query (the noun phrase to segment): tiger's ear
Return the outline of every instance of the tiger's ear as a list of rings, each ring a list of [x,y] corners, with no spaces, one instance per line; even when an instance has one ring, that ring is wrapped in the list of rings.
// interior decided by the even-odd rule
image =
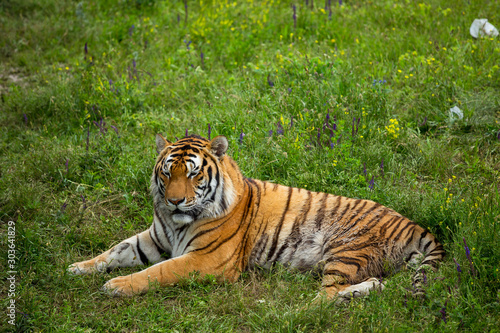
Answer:
[[[226,137],[221,135],[218,136],[211,140],[210,145],[210,149],[212,153],[213,153],[220,158],[221,157],[225,154],[228,148],[228,141]]]
[[[161,134],[157,134],[156,137],[156,149],[158,154],[160,154],[160,153],[166,146],[171,145],[171,142],[170,142],[164,138]]]

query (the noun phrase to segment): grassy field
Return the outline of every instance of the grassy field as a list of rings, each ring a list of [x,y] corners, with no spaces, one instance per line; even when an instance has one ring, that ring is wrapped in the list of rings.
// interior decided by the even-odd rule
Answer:
[[[226,1],[82,0],[7,0],[0,3],[0,229],[1,331],[71,332],[254,332],[413,332],[500,331],[500,38],[472,39],[468,28],[475,18],[486,18],[500,29],[500,3],[496,1],[396,1],[294,1],[264,0]],[[141,269],[123,269],[105,275],[71,276],[65,271],[69,264],[95,256],[120,241],[149,227],[153,213],[148,183],[156,157],[154,135],[159,132],[172,141],[188,133],[208,136],[209,126],[213,137],[221,133],[230,140],[230,152],[246,176],[351,197],[375,200],[394,209],[432,231],[444,245],[448,254],[438,272],[428,276],[425,301],[411,297],[411,268],[387,278],[387,289],[342,306],[327,304],[307,306],[315,296],[321,281],[311,274],[290,272],[279,266],[269,271],[246,272],[236,284],[216,284],[213,278],[183,280],[181,284],[134,298],[110,298],[98,290],[108,279]],[[8,324],[7,307],[15,299],[15,326]],[[8,267],[8,248],[13,243],[17,252],[14,267]],[[15,298],[10,297],[9,270],[15,269]],[[9,221],[15,224],[15,240],[8,239]],[[463,113],[463,118],[449,112],[456,105]]]

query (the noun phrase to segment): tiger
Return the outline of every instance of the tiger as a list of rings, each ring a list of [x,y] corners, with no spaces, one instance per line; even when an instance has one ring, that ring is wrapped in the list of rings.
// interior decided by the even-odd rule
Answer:
[[[288,269],[317,272],[322,280],[318,297],[345,302],[385,288],[383,277],[404,265],[411,264],[417,266],[413,279],[413,294],[425,295],[423,288],[426,270],[435,270],[445,254],[443,247],[430,232],[393,210],[371,200],[357,199],[312,191],[244,177],[235,161],[226,153],[230,144],[224,135],[209,140],[197,135],[190,135],[172,143],[157,133],[156,138],[157,159],[152,174],[150,187],[154,206],[153,222],[149,229],[127,239],[91,260],[73,263],[68,269],[72,274],[85,274],[97,272],[109,272],[116,268],[150,264],[148,268],[129,275],[112,278],[104,284],[103,290],[112,296],[129,296],[146,293],[150,289],[173,285],[195,273],[199,276],[216,276],[218,280],[232,282],[238,279],[242,272],[259,268],[268,269],[279,262]]]

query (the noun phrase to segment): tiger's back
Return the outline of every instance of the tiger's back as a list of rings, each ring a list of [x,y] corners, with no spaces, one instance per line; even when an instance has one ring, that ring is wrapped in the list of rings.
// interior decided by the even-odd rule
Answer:
[[[153,224],[149,230],[127,240],[94,259],[73,265],[70,269],[88,272],[102,263],[109,269],[119,266],[130,266],[152,262],[160,262],[141,272],[109,280],[105,287],[117,294],[130,294],[147,291],[151,277],[162,285],[174,283],[194,270],[203,274],[214,274],[229,280],[237,279],[242,271],[257,266],[268,267],[276,262],[303,270],[318,270],[323,274],[322,291],[328,297],[343,300],[366,294],[375,288],[385,287],[377,277],[387,273],[388,267],[396,268],[409,261],[419,264],[414,280],[416,294],[421,292],[422,276],[426,269],[434,269],[444,255],[443,247],[424,229],[391,209],[369,200],[355,199],[304,190],[243,177],[236,163],[225,153],[228,147],[227,138],[219,136],[211,141],[195,136],[187,137],[173,144],[158,135],[157,146],[159,154],[151,180],[151,186],[155,208]],[[162,261],[162,253],[169,255],[171,259]]]

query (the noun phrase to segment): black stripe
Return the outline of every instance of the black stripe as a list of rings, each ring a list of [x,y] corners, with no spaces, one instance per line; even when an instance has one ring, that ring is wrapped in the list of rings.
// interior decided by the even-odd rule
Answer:
[[[238,258],[243,258],[240,261],[242,265],[241,269],[243,269],[246,264],[244,261],[249,259],[245,252],[247,250],[247,246],[249,241],[248,233],[252,224],[251,222],[254,221],[259,211],[260,205],[261,196],[262,196],[261,192],[261,188],[254,179],[249,179],[249,182],[255,186],[256,191],[255,200],[250,218],[248,221],[242,221],[247,223],[247,227],[243,236],[242,241],[238,244],[238,248],[235,250],[235,254],[238,250],[239,252]]]
[[[398,231],[401,225],[401,224],[405,218],[401,216],[399,216],[393,221],[389,227],[389,228],[393,228],[390,234],[386,239],[388,240],[392,240],[393,235]],[[393,226],[396,222],[397,221],[398,221],[396,226],[394,228]]]
[[[397,241],[398,241],[401,236],[406,229],[409,228],[415,224],[415,223],[412,222],[408,220],[405,222],[407,222],[406,224],[394,238],[393,240],[396,242]]]
[[[355,222],[350,225],[349,227],[352,228],[356,227],[359,222],[363,220],[366,216],[368,214],[374,209],[376,208],[374,207],[371,208],[373,209],[366,211],[368,212],[361,212],[360,214],[359,210],[357,211],[355,216],[353,216],[351,220],[355,218],[357,218]],[[368,202],[365,200],[363,203],[362,208],[361,206],[360,210],[365,208]],[[360,203],[358,201],[351,209],[351,211],[354,210],[355,206],[356,206]],[[357,217],[361,214],[361,215],[358,219]]]
[[[234,232],[230,235],[217,244],[217,246],[213,248],[209,251],[204,254],[207,254],[211,253],[216,250],[222,245],[233,238],[239,231],[244,223],[240,223]],[[246,221],[247,219],[248,214],[253,202],[253,192],[251,187],[249,187],[247,204],[242,218],[241,221]],[[220,267],[224,265],[227,260],[225,262],[220,264],[218,267]]]
[[[321,200],[321,205],[316,216],[316,227],[317,229],[321,229],[321,225],[324,219],[326,207],[326,202],[328,198],[329,195],[327,193],[323,193],[323,197]]]
[[[428,233],[428,231],[426,230],[424,230],[420,237],[419,242],[418,249],[421,249],[421,243],[423,239]]]
[[[300,230],[300,226],[304,223],[307,217],[309,211],[311,207],[312,196],[311,192],[307,191],[308,196],[304,204],[301,209],[300,213],[296,217],[290,233],[279,250],[278,251],[276,256],[276,260],[279,261],[282,254],[287,248],[289,248],[291,243],[295,240],[295,244],[292,245],[293,248],[296,249],[302,240],[302,237],[299,237]],[[303,208],[308,207],[305,209]]]
[[[413,240],[414,234],[416,230],[416,225],[417,224],[413,223],[411,231],[411,235],[406,237],[406,241],[403,247],[403,248],[407,248],[409,245]]]
[[[259,262],[266,247],[269,238],[267,234],[263,233],[261,236],[254,246],[254,247],[250,256],[250,262]]]
[[[193,236],[191,238],[186,245],[185,248],[189,247],[193,241],[207,233],[217,230],[219,228],[227,222],[231,220],[236,212],[233,210],[230,214],[219,220],[221,223],[211,229],[203,230],[199,232]],[[192,251],[193,252],[201,250],[201,248],[197,248]]]
[[[227,238],[222,241],[217,247],[207,253],[212,252],[226,242],[233,238],[238,233],[245,223],[246,225],[246,230],[244,234],[246,235],[251,225],[252,218],[249,219],[248,216],[251,211],[253,211],[254,195],[252,186],[249,185],[249,182],[245,181],[244,183],[248,188],[248,201],[247,201],[243,216],[241,220],[242,221],[238,226],[234,233]],[[236,254],[237,250],[235,250],[230,257],[225,260],[216,267],[219,268],[226,266],[227,263],[232,260],[232,259]],[[242,268],[242,263],[240,260],[240,268]],[[242,259],[241,257],[237,259]]]
[[[370,247],[375,247],[375,243],[370,243],[364,242],[361,244],[357,244],[356,246],[352,245],[349,245],[344,248],[334,252],[330,253],[330,255],[336,255],[340,253],[347,252],[357,251]],[[334,248],[336,248],[339,246],[331,246],[332,243],[329,243],[329,246],[323,251],[326,253],[330,250]],[[343,245],[343,242],[337,242],[334,244],[338,245],[339,243]]]
[[[386,234],[389,225],[392,225],[393,222],[399,218],[398,216],[394,216],[388,219],[380,228],[380,238],[386,239],[387,242],[390,239],[384,235]],[[384,217],[387,216],[388,212],[390,212],[388,209],[387,211],[384,215]]]
[[[331,275],[343,277],[345,278],[349,277],[349,275],[336,269],[326,269],[326,266],[325,269],[323,273],[324,277],[326,275]]]
[[[357,269],[356,273],[358,272],[361,267],[361,265],[356,261],[360,261],[353,257],[345,257],[335,256],[327,259],[326,261],[326,263],[339,262],[346,265],[349,265],[357,267]]]
[[[148,264],[149,262],[149,260],[145,254],[142,250],[140,246],[140,244],[139,235],[136,235],[137,240],[137,244],[136,244],[140,259],[143,264]]]
[[[152,236],[151,231],[151,227],[149,230],[150,237],[152,241],[155,246],[157,251],[159,252],[160,256],[167,253],[167,251],[160,246],[155,240]],[[153,223],[153,227],[155,235],[156,237],[156,229]]]
[[[426,252],[428,247],[433,243],[433,240],[431,240],[429,241],[428,242],[424,247],[423,250],[424,254]]]
[[[285,218],[285,216],[288,211],[292,194],[293,190],[293,188],[289,187],[288,189],[288,193],[287,202],[285,206],[285,208],[282,214],[281,219],[277,227],[273,237],[273,241],[269,252],[267,256],[267,261],[269,261],[273,256],[276,249],[279,237]]]

